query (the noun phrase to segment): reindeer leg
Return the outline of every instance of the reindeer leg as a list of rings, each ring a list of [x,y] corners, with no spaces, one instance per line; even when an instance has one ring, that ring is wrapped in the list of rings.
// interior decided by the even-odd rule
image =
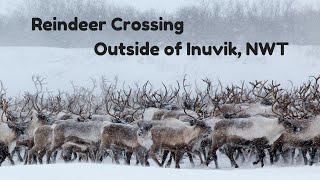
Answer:
[[[196,166],[195,165],[195,163],[194,163],[192,154],[188,152],[187,154],[192,167]]]
[[[12,156],[14,156],[14,154],[17,154],[18,158],[19,161],[22,162],[24,161],[22,157],[20,152],[21,150],[21,148],[16,146],[11,153]]]
[[[307,149],[305,148],[303,148],[301,152],[302,152],[303,160],[304,160],[304,164],[307,165],[308,164],[308,160],[306,156],[307,154]]]
[[[207,157],[205,146],[203,149],[202,147],[202,155],[203,153],[204,160],[208,158]]]
[[[32,159],[35,153],[38,152],[38,148],[39,147],[35,146],[29,150],[27,157],[27,162],[28,164],[32,164]]]
[[[7,157],[9,160],[11,165],[14,165],[15,164],[10,153],[8,151]]]
[[[148,162],[149,157],[148,153],[143,156],[144,158],[144,160],[145,166],[149,167],[150,165],[149,160]]]
[[[294,147],[291,151],[291,164],[294,164],[295,155],[295,151],[296,151]]]
[[[43,150],[39,152],[41,153],[38,154],[38,160],[40,164],[43,164],[43,158],[46,153],[46,152],[47,151]]]
[[[203,159],[200,151],[195,151],[195,154],[198,155],[198,156],[200,160],[200,164],[203,165],[204,164],[204,160]]]
[[[271,164],[275,164],[273,163],[279,161],[280,156],[279,155],[277,152],[279,151],[281,156],[283,156],[283,146],[285,141],[283,140],[284,138],[285,137],[281,135],[271,146],[270,155]],[[272,160],[271,158],[272,156]]]
[[[139,162],[142,166],[143,165],[142,156],[141,156],[137,154],[136,155],[136,161],[135,165],[139,165]]]
[[[53,155],[53,162],[56,163],[58,152],[58,150],[56,150]]]
[[[116,163],[116,164],[120,164],[119,159],[119,154],[118,150],[113,148],[112,153],[113,151],[113,156]]]
[[[92,163],[93,162],[95,161],[95,157],[94,153],[92,149],[90,149],[88,153],[88,156]]]
[[[270,163],[273,164],[274,162],[274,157],[273,157],[271,148],[272,147],[268,148],[269,157],[270,159]]]
[[[231,163],[231,166],[235,166],[233,167],[238,168],[239,167],[236,162],[234,158],[234,155],[235,149],[231,147],[227,147],[229,148],[226,148],[226,154],[229,159]]]
[[[34,154],[32,158],[34,163],[37,164],[38,163],[37,159],[37,155],[39,154]]]
[[[290,149],[284,151],[282,150],[280,150],[280,153],[283,159],[285,164],[288,164],[289,162],[290,154],[289,156],[290,152]]]
[[[84,158],[82,154],[79,154],[79,158],[78,161],[81,162],[82,162],[83,157]]]
[[[107,150],[103,147],[101,145],[97,153],[95,158],[97,162],[102,162],[103,160],[103,155],[106,151]]]
[[[244,155],[242,151],[242,148],[238,147],[234,147],[233,149],[234,153],[233,152],[234,156],[233,156],[236,161],[241,158],[241,162],[244,162]]]
[[[259,162],[261,163],[261,167],[264,167],[264,159],[266,155],[264,151],[264,148],[258,145],[259,146],[256,146],[257,153],[258,159],[254,162],[252,163],[255,165],[259,163]]]
[[[89,161],[89,152],[86,152],[85,155],[85,162],[88,163]]]
[[[226,143],[226,139],[224,138],[221,139],[220,137],[215,137],[213,141],[212,142],[210,150],[208,151],[208,155],[206,161],[206,165],[208,166],[212,160],[214,161],[216,169],[219,169],[218,162],[217,154],[217,150],[221,147]]]
[[[0,158],[0,168],[1,166],[4,161],[4,159]]]
[[[264,149],[260,149],[258,152],[259,154],[259,158],[261,163],[261,167],[264,167],[264,159],[266,155],[264,151]]]
[[[54,154],[56,151],[60,146],[61,145],[53,145],[47,152],[47,164],[50,164],[50,160],[53,152]]]
[[[28,151],[31,149],[27,150],[29,149],[25,149],[24,154],[24,158],[23,156],[24,161],[24,165],[28,164],[27,163],[28,157]]]
[[[175,159],[175,152],[172,151],[171,150],[169,159],[166,165],[166,167],[170,167],[173,159]]]
[[[24,154],[24,165],[27,165],[28,163],[28,154],[27,153],[29,152],[26,152],[25,156]]]
[[[179,151],[175,152],[175,161],[176,163],[175,168],[180,169],[180,161],[184,153],[183,153]]]
[[[111,143],[102,141],[100,144],[99,150],[98,151],[96,155],[96,161],[102,162],[105,155],[106,153],[108,157],[109,153],[106,151],[111,148],[110,145],[110,144]]]
[[[315,157],[317,152],[317,148],[316,147],[312,147],[311,150],[310,155],[311,159],[309,164],[310,164],[311,167],[315,162]]]
[[[138,148],[135,152],[136,156],[136,160],[137,160],[139,164],[139,161],[141,165],[144,166],[148,166],[150,165],[148,161],[148,154],[146,149],[142,148]]]
[[[126,157],[126,164],[129,165],[130,165],[130,162],[133,152],[126,151],[128,152],[125,153]]]
[[[70,152],[70,160],[68,161],[72,162],[76,160],[77,158],[78,160],[78,154],[75,152]],[[79,158],[80,158],[80,157],[79,156]]]
[[[212,158],[213,162],[214,161],[216,169],[219,169],[218,161],[217,160],[217,156],[216,151],[218,150],[211,150],[210,152],[209,150],[208,156],[206,161],[206,165],[208,166]]]
[[[240,158],[240,150],[239,149],[241,148],[235,148],[235,149],[234,151],[235,155],[234,159],[237,160]]]
[[[162,168],[166,160],[169,153],[169,150],[165,150],[164,149],[161,163],[161,166]]]
[[[21,148],[19,147],[17,151],[18,158],[20,162],[23,162],[24,160],[21,154]]]
[[[238,154],[240,158],[241,156],[241,161],[242,163],[245,162],[245,156],[243,152],[243,149],[242,148],[238,148]]]
[[[155,149],[151,149],[149,153],[151,158],[156,162],[159,167],[161,167],[161,164],[158,160],[155,153]]]
[[[219,169],[219,167],[217,159],[217,154],[216,153],[217,149],[215,149],[217,148],[210,150],[208,154],[208,156],[206,162],[207,167],[212,160],[213,160],[215,164],[216,169]]]

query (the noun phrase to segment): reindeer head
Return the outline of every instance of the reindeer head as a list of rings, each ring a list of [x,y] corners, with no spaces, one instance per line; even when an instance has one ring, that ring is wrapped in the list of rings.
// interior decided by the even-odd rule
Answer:
[[[32,110],[29,106],[30,99],[23,99],[22,101],[18,101],[16,98],[13,104],[12,99],[8,100],[6,100],[3,95],[2,97],[2,108],[1,121],[2,121],[6,123],[9,128],[17,135],[25,134],[24,133],[25,129],[28,127],[30,120],[30,115],[32,114],[31,110]],[[4,121],[4,116],[6,120]]]
[[[91,119],[93,113],[98,113],[96,112],[100,109],[100,105],[96,99],[95,90],[97,86],[96,81],[92,79],[92,82],[93,86],[88,88],[75,86],[72,82],[73,89],[73,93],[69,94],[66,94],[66,99],[67,109],[68,113],[72,114],[76,116],[78,121],[86,121]]]
[[[295,119],[292,119],[281,117],[278,118],[278,123],[283,125],[286,130],[292,132],[297,133],[295,132],[300,132],[305,127],[301,126],[301,123]]]
[[[132,98],[132,90],[130,87],[128,91],[124,90],[116,90],[114,86],[110,85],[109,87],[104,90],[104,101],[106,113],[112,117],[114,122],[121,123],[130,123],[140,119],[141,113],[139,113],[141,109]]]
[[[139,128],[138,132],[138,136],[142,136],[146,134],[153,126],[154,125],[150,122],[146,121],[139,121],[137,124]]]
[[[279,96],[281,97],[276,97],[275,95],[275,101],[273,105],[272,106],[272,110],[278,117],[278,123],[282,125],[287,130],[291,132],[298,132],[302,130],[304,128],[303,127],[299,121],[301,118],[306,116],[304,115],[301,117],[300,116],[295,113],[297,112],[293,111],[297,109],[295,106],[294,99],[292,99],[290,95],[287,93],[283,95]]]
[[[9,121],[7,122],[6,122],[9,128],[14,132],[16,136],[20,136],[20,135],[24,134],[25,131],[27,126],[26,126],[23,124],[18,123],[14,123],[10,121]]]

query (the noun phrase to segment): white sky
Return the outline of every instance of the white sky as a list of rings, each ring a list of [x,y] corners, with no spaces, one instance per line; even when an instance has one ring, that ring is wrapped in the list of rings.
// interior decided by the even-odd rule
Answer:
[[[160,11],[164,11],[171,12],[180,7],[192,4],[196,4],[201,0],[106,0],[106,2],[111,3],[113,3],[120,6],[125,5],[133,6],[134,7],[141,10],[146,10],[155,9]],[[0,0],[0,14],[5,14],[12,11],[22,0]],[[294,0],[304,5],[311,5],[317,8],[320,8],[320,0]],[[236,1],[248,1],[246,0],[233,0]],[[248,0],[251,1],[257,1],[255,0]],[[80,0],[78,1],[82,1],[84,0]]]

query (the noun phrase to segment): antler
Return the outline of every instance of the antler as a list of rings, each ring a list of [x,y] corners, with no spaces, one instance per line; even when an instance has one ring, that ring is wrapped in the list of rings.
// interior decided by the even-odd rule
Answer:
[[[20,108],[19,118],[25,121],[26,118],[31,115],[32,111],[32,108],[29,107],[29,109],[28,106],[29,106],[31,101],[32,101],[32,98],[30,94],[26,93],[23,98],[24,100],[22,101],[24,101],[21,110]],[[26,108],[28,108],[28,110],[26,114],[24,116],[23,113],[25,112]]]
[[[33,105],[33,107],[38,113],[42,113],[44,109],[44,92],[43,87],[45,83],[46,78],[39,76],[33,76],[32,79],[33,80],[36,91],[36,92],[32,101]]]
[[[7,111],[8,109],[8,103],[5,98],[6,92],[6,91],[2,82],[1,80],[0,83],[0,109],[2,109],[1,117],[1,121],[3,121],[3,117]]]

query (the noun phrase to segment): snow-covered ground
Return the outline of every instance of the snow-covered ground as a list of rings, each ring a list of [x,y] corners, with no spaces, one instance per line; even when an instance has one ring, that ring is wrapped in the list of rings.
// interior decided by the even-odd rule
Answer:
[[[247,81],[260,80],[274,80],[289,85],[291,80],[296,85],[308,80],[309,76],[320,74],[320,47],[304,46],[289,46],[286,50],[286,56],[275,55],[262,57],[251,56],[238,59],[212,56],[190,57],[186,56],[172,57],[162,55],[157,57],[145,57],[141,56],[135,57],[114,57],[106,56],[100,57],[94,54],[93,49],[67,49],[40,47],[0,47],[0,78],[8,89],[9,95],[15,95],[26,90],[33,90],[33,85],[31,79],[32,75],[38,74],[47,78],[47,87],[51,90],[59,89],[62,90],[68,90],[72,88],[70,82],[72,81],[77,85],[88,85],[91,83],[90,78],[100,79],[102,75],[109,80],[114,80],[115,76],[120,80],[132,85],[136,82],[143,83],[149,80],[155,87],[160,87],[162,82],[171,84],[178,80],[182,80],[184,75],[187,74],[188,81],[197,83],[201,87],[201,79],[207,77],[216,82],[220,80],[224,83],[239,83],[243,80]]]
[[[319,167],[312,167],[306,166],[302,167],[278,168],[260,168],[252,170],[253,169],[239,169],[231,171],[225,170],[216,170],[208,169],[204,170],[196,169],[172,169],[149,167],[124,166],[104,164],[56,164],[54,165],[45,165],[37,166],[33,165],[23,166],[9,166],[0,168],[0,175],[1,179],[19,180],[23,179],[32,180],[44,179],[49,180],[61,180],[65,179],[72,180],[103,179],[113,179],[122,180],[127,179],[150,180],[176,180],[180,179],[187,180],[193,180],[197,179],[206,180],[211,180],[215,179],[220,180],[249,180],[253,179],[266,180],[272,179],[273,180],[281,180],[288,179],[292,180],[311,179],[319,179],[320,175]]]

